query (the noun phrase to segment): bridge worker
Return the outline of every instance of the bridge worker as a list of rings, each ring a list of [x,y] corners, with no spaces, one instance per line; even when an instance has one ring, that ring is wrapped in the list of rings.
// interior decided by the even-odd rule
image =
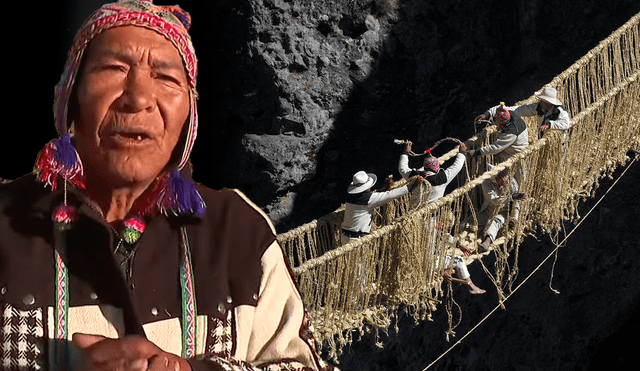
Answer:
[[[190,15],[176,6],[157,6],[148,1],[125,0],[102,6],[82,26],[76,36],[54,98],[55,122],[60,138],[50,142],[38,155],[34,172],[0,186],[0,305],[4,324],[0,331],[5,351],[0,357],[2,369],[14,370],[187,370],[330,369],[319,357],[307,315],[269,219],[238,190],[212,190],[191,181],[189,159],[197,128],[196,59],[189,34]]]
[[[557,90],[552,87],[544,87],[541,92],[535,94],[539,102],[517,106],[510,106],[506,108],[513,111],[518,115],[522,117],[529,117],[536,116],[540,138],[546,130],[551,129],[565,130],[570,128],[570,116],[563,106],[561,101],[557,97]],[[488,112],[490,113],[497,108],[493,107]]]
[[[466,152],[471,156],[490,155],[494,155],[494,163],[500,163],[508,159],[512,156],[526,149],[529,145],[528,132],[526,124],[522,118],[516,113],[506,107],[502,101],[499,106],[493,107],[486,112],[476,117],[476,120],[492,117],[498,128],[498,138],[493,142],[485,146],[478,149],[471,149]],[[515,173],[515,177],[520,184],[524,184],[526,169],[519,165]]]
[[[370,233],[374,212],[376,208],[411,192],[414,186],[423,182],[423,178],[418,177],[416,182],[410,183],[404,186],[386,191],[372,191],[372,187],[376,184],[377,178],[376,174],[359,171],[353,175],[352,181],[348,187],[343,220],[341,227],[341,244],[346,244]],[[357,276],[360,283],[360,291],[364,291],[366,281],[366,277],[362,265],[362,250],[360,250],[360,254],[358,259]]]
[[[353,177],[347,189],[347,194],[343,221],[341,225],[342,230],[341,237],[342,244],[345,244],[352,240],[357,239],[370,233],[373,216],[375,208],[383,205],[393,200],[409,193],[415,185],[424,182],[422,178],[418,177],[416,182],[384,192],[376,191],[371,191],[377,180],[377,176],[372,173],[368,173],[364,171],[358,171]]]
[[[428,202],[434,202],[443,196],[449,183],[454,179],[462,169],[466,159],[464,152],[461,148],[455,158],[454,162],[446,168],[442,168],[438,159],[429,153],[423,160],[423,167],[419,168],[409,168],[409,155],[412,150],[412,141],[405,141],[404,148],[399,160],[398,166],[398,170],[401,176],[407,180],[412,177],[418,175],[422,177],[431,184],[432,190]]]
[[[494,121],[498,127],[499,136],[493,143],[478,149],[471,149],[466,152],[471,156],[490,155],[494,155],[497,163],[503,162],[513,155],[522,151],[528,147],[528,133],[526,124],[520,115],[511,110],[502,103],[498,106],[493,107],[481,115],[477,116],[475,120],[487,119],[493,117]]]
[[[518,192],[518,183],[515,177],[508,177],[508,168],[500,172],[494,177],[485,180],[482,184],[482,188],[484,199],[483,203],[476,214],[478,225],[482,231],[484,226],[485,233],[483,241],[478,246],[478,251],[482,253],[488,251],[491,243],[496,240],[498,234],[504,226],[509,215],[508,213],[512,207],[512,219],[508,221],[510,226],[513,226],[518,217],[520,205],[520,200],[526,199],[526,194]]]
[[[417,175],[422,177],[432,185],[432,191],[428,201],[429,203],[434,202],[443,197],[447,186],[457,175],[461,170],[466,158],[464,154],[466,147],[464,143],[461,145],[453,163],[445,169],[441,168],[438,159],[433,156],[426,157],[423,162],[423,168],[419,169],[411,169],[408,165],[408,157],[412,150],[412,141],[405,141],[405,146],[403,152],[400,157],[398,169],[405,180]],[[445,255],[445,265],[444,276],[448,281],[452,281],[452,278],[449,267],[452,267],[458,277],[466,282],[469,288],[470,294],[484,294],[485,290],[478,288],[472,281],[465,262],[461,257],[457,256]],[[465,256],[469,256],[472,252],[467,246],[457,241],[456,246],[462,251]],[[453,236],[449,235],[449,242],[453,243],[454,239]],[[432,223],[432,229],[435,233],[435,223]]]
[[[472,280],[466,264],[463,258],[458,255],[451,256],[450,254],[445,257],[445,268],[443,275],[448,282],[453,282],[453,277],[451,274],[451,267],[452,267],[457,277],[465,282],[468,287],[468,293],[476,295],[483,294],[487,291],[480,288],[475,285]],[[462,252],[464,256],[469,257],[473,252],[465,245],[457,241],[456,245]]]

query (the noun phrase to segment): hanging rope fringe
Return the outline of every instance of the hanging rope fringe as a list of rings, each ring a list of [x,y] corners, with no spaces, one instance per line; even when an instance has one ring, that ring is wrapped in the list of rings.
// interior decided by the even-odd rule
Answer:
[[[354,341],[354,336],[369,331],[379,332],[393,326],[400,312],[410,315],[417,321],[430,320],[432,311],[445,301],[441,275],[446,256],[458,253],[450,237],[474,249],[485,232],[479,228],[474,208],[481,200],[480,184],[506,168],[513,177],[519,170],[524,176],[519,190],[530,196],[520,204],[519,216],[513,228],[505,228],[503,233],[491,246],[497,258],[492,271],[482,263],[482,254],[476,253],[465,262],[479,261],[498,292],[498,307],[502,307],[513,291],[512,287],[518,275],[518,248],[525,237],[537,234],[549,234],[553,240],[562,240],[564,221],[576,223],[582,220],[577,208],[581,200],[594,195],[602,177],[610,177],[615,169],[629,161],[627,154],[631,148],[640,148],[640,14],[638,14],[547,85],[557,88],[558,95],[573,119],[571,128],[564,132],[548,130],[542,138],[532,135],[527,149],[496,165],[490,155],[469,160],[464,174],[459,175],[459,187],[434,203],[425,203],[431,191],[430,185],[420,186],[417,194],[405,196],[380,208],[375,216],[371,234],[340,246],[340,225],[344,211],[344,205],[331,214],[278,236],[296,275],[305,305],[312,315],[318,338],[335,361],[344,347]],[[488,126],[464,143],[480,146],[490,142],[495,136],[495,127]],[[453,302],[449,301],[445,307],[450,317],[447,336],[454,335]],[[535,118],[524,118],[531,133],[538,133]],[[459,149],[455,148],[438,158],[441,163],[455,156]],[[518,104],[535,102],[534,95]],[[431,148],[446,140],[461,141],[445,137]],[[405,180],[394,183],[395,187],[405,185]],[[508,218],[515,212],[509,209]]]

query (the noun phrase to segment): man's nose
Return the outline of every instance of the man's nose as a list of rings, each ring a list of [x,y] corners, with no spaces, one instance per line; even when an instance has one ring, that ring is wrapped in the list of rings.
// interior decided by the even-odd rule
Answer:
[[[155,97],[153,83],[153,79],[148,70],[143,68],[132,68],[129,72],[126,79],[123,93],[118,102],[119,109],[123,111],[133,113],[147,110],[148,111],[154,110],[155,105]]]

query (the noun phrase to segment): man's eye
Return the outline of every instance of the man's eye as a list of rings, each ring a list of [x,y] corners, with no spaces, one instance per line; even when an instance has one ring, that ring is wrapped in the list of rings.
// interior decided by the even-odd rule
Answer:
[[[103,65],[101,69],[106,71],[121,72],[125,72],[127,71],[127,67],[125,65],[115,64],[105,64],[107,65]]]
[[[157,73],[155,77],[161,80],[175,84],[180,85],[181,85],[181,83],[179,79],[172,75],[168,74]]]

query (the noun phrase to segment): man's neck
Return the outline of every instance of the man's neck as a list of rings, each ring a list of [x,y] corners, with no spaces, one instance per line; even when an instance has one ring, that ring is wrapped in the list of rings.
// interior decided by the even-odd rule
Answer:
[[[136,202],[145,191],[149,188],[150,184],[127,186],[112,188],[103,185],[99,186],[91,186],[91,182],[87,182],[87,189],[86,193],[88,198],[95,202],[102,212],[106,222],[110,224],[117,224],[126,218],[130,213]]]

